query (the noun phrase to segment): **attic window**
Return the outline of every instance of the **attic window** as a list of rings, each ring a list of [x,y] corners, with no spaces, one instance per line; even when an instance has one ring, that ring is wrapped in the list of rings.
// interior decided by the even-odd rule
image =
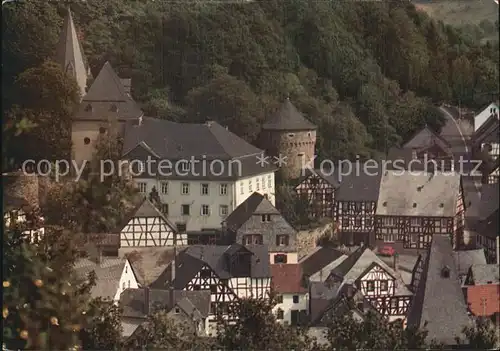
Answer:
[[[271,216],[269,215],[263,215],[261,216],[262,218],[262,222],[270,222],[271,220]]]
[[[387,202],[383,202],[383,204],[382,204],[384,207],[387,206]]]
[[[289,137],[291,138],[295,136],[295,134],[293,133],[289,133],[288,136]]]
[[[88,104],[85,108],[85,111],[89,112],[93,110],[92,106],[90,105],[92,104]]]
[[[413,208],[416,208],[417,207],[417,203],[413,203]]]
[[[444,206],[444,204],[442,203],[440,203],[440,207],[443,208]]]
[[[112,104],[110,110],[113,112],[117,112],[118,110],[118,106],[117,108],[116,104]]]
[[[424,186],[419,186],[418,188],[417,186],[417,191],[420,192],[421,192],[421,191],[423,187]]]
[[[444,266],[441,271],[441,276],[444,278],[449,278],[450,276],[450,268],[448,266]]]
[[[90,138],[86,137],[84,139],[84,144],[86,145],[90,144]]]
[[[180,313],[180,308],[179,307],[175,307],[175,313],[178,314]]]

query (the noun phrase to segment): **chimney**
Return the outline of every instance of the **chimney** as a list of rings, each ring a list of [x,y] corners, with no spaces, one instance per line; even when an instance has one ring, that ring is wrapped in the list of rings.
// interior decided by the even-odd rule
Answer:
[[[147,285],[144,289],[144,311],[146,316],[148,316],[150,312],[150,289]]]

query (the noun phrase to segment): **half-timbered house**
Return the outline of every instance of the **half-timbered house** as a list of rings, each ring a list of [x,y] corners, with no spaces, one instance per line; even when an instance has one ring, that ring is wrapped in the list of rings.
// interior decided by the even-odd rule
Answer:
[[[211,305],[210,312],[207,322],[207,334],[215,334],[216,317],[217,313],[230,320],[235,319],[234,308],[239,299],[247,297],[260,298],[269,298],[271,282],[271,275],[267,247],[263,245],[245,246],[238,244],[227,246],[205,246],[199,245],[191,246],[180,252],[174,260],[150,287],[154,289],[169,289],[193,291],[207,290],[211,291]]]
[[[464,207],[461,180],[459,174],[450,174],[436,171],[427,173],[404,172],[388,170],[384,174],[380,183],[380,189],[375,220],[376,245],[392,245],[398,252],[407,249],[423,249],[429,247],[433,234],[446,234],[453,235],[455,246],[461,246],[464,221]]]
[[[334,286],[338,283],[340,289],[346,289],[345,286],[349,286],[354,290],[359,290],[364,298],[380,313],[391,321],[400,319],[405,321],[412,297],[412,293],[406,286],[399,275],[366,246],[363,246],[358,249],[331,271],[325,283]]]
[[[499,218],[500,214],[498,209],[483,221],[481,221],[476,230],[476,246],[480,248],[484,249],[486,257],[488,263],[495,263],[500,264],[500,237]]]
[[[127,218],[126,223],[120,231],[120,244],[121,248],[132,247],[145,247],[162,246],[187,245],[187,234],[178,234],[175,225],[171,223],[165,215],[156,208],[156,207],[149,199],[145,198],[134,210],[129,218]]]
[[[147,321],[148,316],[161,311],[167,312],[174,322],[181,324],[191,332],[195,333],[200,336],[204,336],[206,331],[206,320],[209,314],[210,302],[210,291],[159,290],[147,288],[127,289],[120,294],[120,306],[122,309],[121,320],[122,330],[122,337],[130,337],[142,325]]]
[[[477,155],[480,152],[484,150],[488,153],[493,160],[496,160],[500,155],[499,124],[499,120],[498,111],[491,114],[484,124],[482,124],[480,128],[476,130],[472,137],[472,145],[473,153]]]
[[[255,191],[251,196],[236,208],[227,218],[222,224],[227,237],[230,243],[236,243],[244,245],[263,245],[267,247],[270,255],[269,259],[271,263],[297,263],[297,232],[265,196]]]
[[[408,315],[408,326],[420,328],[424,327],[428,330],[427,341],[434,340],[448,346],[456,346],[456,337],[464,338],[462,332],[464,327],[471,326],[471,320],[468,315],[467,308],[455,263],[451,241],[449,235],[437,234],[432,237],[432,242],[430,246],[417,262],[412,279],[415,294]]]
[[[334,200],[335,190],[339,187],[338,174],[332,170],[321,169],[311,170],[306,169],[306,174],[297,184],[294,189],[297,195],[307,200],[308,204],[309,204],[308,211],[309,216],[313,218],[322,218],[329,217],[333,218],[334,214]]]
[[[379,192],[381,173],[381,167],[371,167],[367,162],[366,167],[360,163],[356,163],[354,169],[348,175],[344,176],[340,179],[340,185],[336,192],[334,209],[335,213],[335,220],[338,226],[338,231],[342,244],[350,246],[354,245],[358,245],[362,243],[370,245],[374,244],[374,218]]]
[[[24,228],[23,234],[28,236],[30,242],[37,243],[42,239],[45,233],[45,229],[43,224],[44,220],[37,212],[25,199],[18,197],[13,197],[7,194],[3,198],[4,226],[8,228],[14,225],[20,225],[23,230]]]

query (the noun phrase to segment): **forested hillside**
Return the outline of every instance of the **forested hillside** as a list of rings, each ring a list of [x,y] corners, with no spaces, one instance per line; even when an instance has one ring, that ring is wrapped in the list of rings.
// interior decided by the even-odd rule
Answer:
[[[445,101],[475,108],[490,102],[492,92],[498,91],[499,46],[488,42],[483,44],[460,31],[431,19],[407,1],[359,2],[336,1],[264,0],[241,4],[204,1],[169,1],[89,0],[71,5],[93,76],[108,59],[122,77],[132,77],[134,98],[140,103],[147,115],[187,122],[198,122],[213,118],[252,142],[256,138],[261,123],[286,95],[319,127],[318,153],[323,157],[337,158],[375,155],[401,142],[426,122],[438,130],[443,119],[433,104]],[[47,108],[37,115],[38,105],[24,98],[23,87],[14,81],[17,76],[28,69],[41,66],[43,61],[53,56],[64,12],[64,4],[38,1],[6,5],[3,12],[3,107],[5,116],[18,120],[29,107],[29,119],[35,122],[47,117]],[[42,81],[38,89],[52,89]],[[11,109],[14,104],[20,106],[13,114]]]

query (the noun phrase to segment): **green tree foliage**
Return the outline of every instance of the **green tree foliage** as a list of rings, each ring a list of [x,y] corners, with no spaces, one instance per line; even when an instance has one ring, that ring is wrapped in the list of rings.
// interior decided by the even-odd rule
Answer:
[[[277,186],[275,195],[277,202],[277,207],[286,219],[291,225],[299,227],[311,223],[311,219],[308,214],[309,204],[309,199],[305,196],[300,196],[295,192],[291,186],[287,184]]]
[[[128,350],[144,350],[159,349],[171,351],[184,350],[207,350],[209,345],[203,340],[195,335],[192,329],[187,325],[178,323],[171,318],[166,311],[160,311],[153,314],[140,326],[136,330],[123,344],[123,349]]]
[[[48,224],[61,226],[71,230],[86,233],[105,233],[115,229],[119,226],[132,208],[136,204],[138,193],[132,182],[122,173],[118,159],[121,153],[120,141],[113,138],[104,137],[98,141],[96,148],[95,161],[89,164],[88,170],[83,178],[78,180],[71,179],[54,185],[48,195],[46,206],[42,210]],[[109,172],[110,176],[105,176],[104,172]],[[66,211],[71,207],[73,211]]]
[[[90,301],[89,309],[90,313],[93,317],[89,322],[87,327],[81,330],[80,334],[80,338],[83,350],[118,350],[121,343],[122,328],[121,321],[121,309],[110,301],[97,298]]]
[[[464,334],[468,340],[468,345],[471,349],[482,350],[490,350],[497,349],[500,345],[500,340],[498,334],[498,328],[488,319],[481,318],[476,321],[476,325],[464,328],[463,331]]]
[[[336,316],[328,328],[326,338],[331,346],[330,350],[357,350],[361,349],[378,350],[409,350],[426,349],[428,346],[425,341],[427,335],[427,331],[409,327],[405,329],[400,321],[390,322],[378,315],[370,311],[362,322],[353,318],[352,314],[348,313]],[[433,344],[432,349],[437,346],[437,344]]]
[[[4,130],[4,134],[7,138],[7,147],[11,157],[19,162],[26,159],[33,159],[37,160],[44,159],[53,160],[69,158],[71,143],[70,131],[71,125],[71,117],[77,102],[79,101],[78,89],[75,80],[62,71],[60,66],[50,61],[46,61],[42,65],[28,69],[19,75],[14,84],[15,98],[11,99],[14,105],[6,114],[6,122],[7,126]]]
[[[314,345],[312,341],[307,335],[305,329],[296,327],[286,326],[277,322],[276,317],[272,311],[275,305],[274,298],[269,300],[259,299],[243,299],[239,301],[234,312],[238,319],[236,323],[231,323],[220,316],[218,318],[217,348],[225,350],[249,350],[253,351],[262,350],[311,350]]]
[[[22,234],[23,228],[15,226],[8,228],[4,228],[3,243],[4,241],[3,270],[3,292],[4,296],[3,315],[4,345],[10,349],[62,350],[78,345],[78,332],[87,322],[87,313],[89,294],[93,281],[78,284],[74,279],[72,271],[56,265],[56,262],[46,261],[36,253],[36,249],[27,242],[27,238]]]

